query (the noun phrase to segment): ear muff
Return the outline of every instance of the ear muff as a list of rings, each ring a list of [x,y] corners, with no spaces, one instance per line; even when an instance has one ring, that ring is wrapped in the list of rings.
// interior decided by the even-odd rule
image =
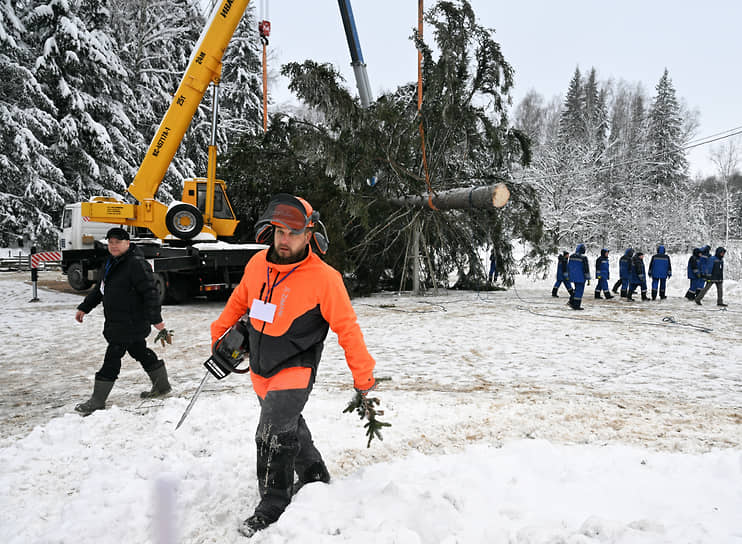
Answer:
[[[274,226],[269,223],[262,226],[256,233],[256,242],[260,244],[270,245],[273,240]]]
[[[314,211],[313,217],[315,221],[317,226],[321,227],[321,233],[315,230],[312,237],[315,243],[316,248],[322,255],[326,254],[329,247],[329,239],[327,235],[326,227],[324,225],[319,219],[319,213]],[[314,217],[316,213],[316,220]]]

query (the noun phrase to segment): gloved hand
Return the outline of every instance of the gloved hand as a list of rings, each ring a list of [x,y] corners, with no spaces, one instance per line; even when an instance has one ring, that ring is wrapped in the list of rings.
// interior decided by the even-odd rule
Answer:
[[[154,340],[154,342],[160,341],[162,346],[164,347],[165,343],[172,344],[172,340],[174,335],[174,331],[164,328],[159,331]]]

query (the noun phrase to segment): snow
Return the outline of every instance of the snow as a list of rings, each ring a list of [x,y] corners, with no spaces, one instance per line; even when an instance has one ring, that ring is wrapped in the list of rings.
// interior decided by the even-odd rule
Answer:
[[[650,302],[595,301],[588,286],[583,313],[568,310],[565,297],[550,297],[552,280],[519,278],[514,289],[490,292],[441,292],[422,296],[388,293],[353,300],[369,349],[377,360],[378,395],[389,429],[367,449],[361,420],[341,411],[352,396],[352,381],[335,336],[330,334],[305,416],[333,477],[332,483],[305,486],[276,524],[251,539],[260,543],[304,542],[443,543],[742,543],[742,365],[740,287],[735,281],[725,281],[728,310],[716,308],[713,289],[700,308],[682,298],[687,282],[681,278],[670,279],[667,300]],[[202,363],[209,351],[209,326],[224,304],[201,300],[162,309],[167,326],[175,330],[174,345],[153,347],[167,362],[175,394],[161,401],[141,401],[139,392],[148,388],[148,378],[135,362],[127,358],[106,410],[81,419],[72,408],[89,395],[105,349],[100,308],[79,325],[72,317],[82,296],[58,290],[65,278],[56,271],[40,273],[39,302],[32,303],[28,274],[5,272],[0,277],[5,302],[2,309],[0,359],[4,387],[0,412],[0,541],[7,543],[246,543],[235,529],[257,504],[254,433],[259,407],[245,375],[209,380],[181,429],[173,430],[205,372]]]

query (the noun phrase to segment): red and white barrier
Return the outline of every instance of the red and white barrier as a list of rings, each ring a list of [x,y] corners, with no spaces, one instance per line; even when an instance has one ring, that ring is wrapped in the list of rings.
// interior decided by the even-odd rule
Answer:
[[[34,253],[30,255],[31,268],[38,268],[40,263],[46,262],[57,261],[61,261],[62,257],[61,252],[55,251],[46,252]]]

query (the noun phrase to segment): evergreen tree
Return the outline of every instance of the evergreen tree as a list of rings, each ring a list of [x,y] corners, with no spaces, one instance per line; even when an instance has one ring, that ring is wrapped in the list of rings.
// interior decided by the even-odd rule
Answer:
[[[541,222],[532,187],[523,184],[511,187],[511,202],[501,210],[464,210],[445,213],[429,209],[397,208],[390,200],[402,195],[428,192],[418,124],[423,121],[430,186],[433,191],[476,185],[488,185],[507,177],[511,162],[528,154],[528,138],[509,127],[506,112],[513,75],[490,31],[478,25],[469,3],[438,2],[426,15],[441,54],[436,60],[430,47],[417,35],[416,42],[423,54],[424,103],[418,115],[416,88],[410,84],[382,96],[365,110],[343,85],[339,74],[329,66],[310,61],[285,65],[284,74],[290,78],[290,87],[314,112],[300,120],[283,115],[274,116],[266,135],[246,139],[230,158],[230,180],[238,179],[243,196],[259,186],[277,188],[311,196],[311,203],[328,219],[332,251],[327,258],[345,272],[351,273],[354,291],[374,290],[381,285],[398,286],[407,264],[404,258],[417,228],[421,230],[426,249],[426,285],[445,284],[450,273],[458,274],[461,286],[484,281],[484,269],[478,255],[479,248],[495,242],[501,250],[504,262],[512,270],[511,238],[522,238],[540,244]],[[261,208],[260,201],[242,211],[254,214]],[[257,156],[266,157],[257,167],[247,168]]]
[[[565,142],[582,142],[586,140],[584,111],[585,103],[584,87],[579,67],[577,67],[570,82],[561,114],[560,123],[560,137]]]
[[[679,103],[667,69],[666,68],[656,87],[656,95],[650,108],[648,119],[648,140],[652,166],[649,172],[650,180],[657,185],[680,185],[687,179],[687,169],[688,165],[683,146],[683,120],[681,116]]]
[[[0,80],[0,245],[9,245],[22,238],[36,244],[41,248],[54,248],[56,244],[55,228],[63,202],[71,196],[61,171],[49,157],[50,147],[59,135],[59,125],[55,119],[56,107],[47,97],[30,69],[34,58],[32,50],[26,40],[27,28],[19,16],[30,8],[29,3],[24,1],[10,1],[0,4],[0,73],[4,74]]]
[[[126,83],[127,73],[118,56],[115,43],[106,32],[109,22],[109,12],[98,2],[91,0],[72,2],[64,0],[52,0],[37,6],[30,12],[27,23],[33,44],[39,55],[34,64],[36,76],[45,94],[53,102],[60,127],[59,137],[52,146],[52,156],[55,163],[63,172],[68,185],[78,199],[86,199],[95,194],[121,195],[133,173],[133,166],[139,147],[140,137],[127,114],[127,104],[132,101],[132,93]]]

